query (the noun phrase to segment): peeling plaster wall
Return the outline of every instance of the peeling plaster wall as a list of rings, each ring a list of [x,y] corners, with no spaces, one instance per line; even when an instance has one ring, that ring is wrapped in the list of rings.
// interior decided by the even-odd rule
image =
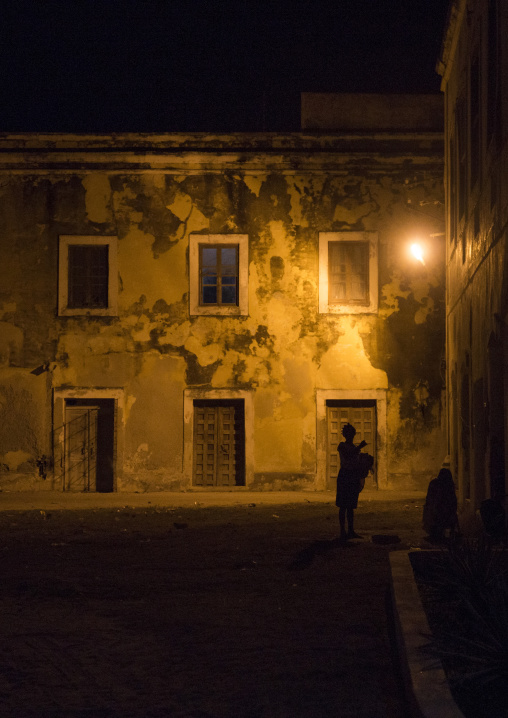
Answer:
[[[67,137],[69,161],[75,153],[73,169],[52,158],[43,138],[31,169],[0,173],[0,259],[7,281],[0,286],[0,470],[0,488],[27,484],[50,488],[52,479],[38,479],[35,461],[43,454],[51,455],[52,390],[69,387],[122,389],[125,400],[123,421],[124,459],[118,489],[155,490],[188,488],[192,479],[184,468],[184,391],[241,390],[253,393],[253,472],[251,488],[316,488],[316,390],[387,390],[387,487],[425,486],[445,455],[443,422],[441,361],[444,353],[444,251],[439,239],[428,239],[429,258],[425,267],[416,267],[404,251],[409,237],[439,232],[442,195],[440,138],[415,136],[386,150],[387,140],[374,159],[368,150],[376,140],[363,137],[354,153],[340,140],[323,139],[317,154],[311,141],[297,136],[265,140],[273,146],[286,139],[286,154],[264,153],[251,138],[235,156],[209,155],[225,138],[207,138],[209,154],[172,149],[173,155],[156,155],[163,140],[154,140],[153,155],[146,157],[115,149],[115,140],[102,141],[112,152],[85,158]],[[379,313],[335,316],[318,312],[318,232],[377,231],[379,238]],[[117,235],[119,283],[118,317],[57,317],[58,236],[63,235]],[[248,316],[189,316],[189,237],[191,233],[249,235]],[[19,145],[11,163],[21,168]],[[230,147],[240,144],[239,136],[230,136]]]

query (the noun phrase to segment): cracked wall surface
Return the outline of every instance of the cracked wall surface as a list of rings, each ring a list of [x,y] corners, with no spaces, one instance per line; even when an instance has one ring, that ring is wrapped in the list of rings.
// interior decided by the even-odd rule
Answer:
[[[122,465],[116,465],[115,488],[127,490],[183,489],[192,486],[185,463],[184,392],[190,389],[205,397],[213,390],[251,391],[253,404],[251,432],[251,488],[324,488],[318,481],[316,392],[320,390],[385,391],[387,400],[386,487],[425,486],[445,456],[441,366],[444,353],[444,251],[441,237],[442,168],[440,138],[414,135],[372,154],[373,138],[359,139],[355,147],[329,137],[316,147],[314,140],[288,136],[282,153],[272,137],[270,151],[257,147],[258,140],[245,138],[240,150],[241,137],[221,138],[200,138],[206,149],[184,149],[185,135],[161,154],[161,139],[138,151],[147,141],[137,136],[127,148],[114,146],[118,139],[104,139],[98,149],[78,138],[62,136],[59,141],[68,149],[55,155],[45,139],[34,136],[29,162],[19,141],[11,140],[11,154],[0,168],[0,264],[3,276],[0,294],[0,488],[58,487],[54,472],[41,479],[35,461],[54,452],[53,392],[69,388],[122,390],[125,401],[120,427],[124,444]],[[60,317],[57,313],[58,240],[61,235],[118,236],[118,317]],[[376,313],[331,315],[319,312],[318,240],[320,232],[378,232],[379,309]],[[248,316],[191,316],[189,309],[189,237],[193,234],[248,234]],[[416,266],[406,253],[407,242],[416,235],[427,238],[428,259],[425,266]]]

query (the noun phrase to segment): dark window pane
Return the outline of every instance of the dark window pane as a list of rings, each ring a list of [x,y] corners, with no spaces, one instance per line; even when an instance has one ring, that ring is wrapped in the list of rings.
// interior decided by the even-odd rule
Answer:
[[[212,247],[202,247],[202,265],[208,267],[215,267],[217,263],[217,249]]]
[[[224,266],[221,266],[221,272],[220,272],[222,277],[232,277],[236,278],[237,276],[237,271],[236,266],[230,267],[226,266],[222,265]]]
[[[109,268],[108,245],[70,245],[68,249],[68,308],[81,308],[85,309],[108,308],[108,286]]]
[[[217,287],[213,286],[214,287],[203,287],[203,304],[217,304]]]
[[[366,287],[365,282],[362,277],[352,277],[351,284],[350,301],[355,302],[361,303],[365,299],[366,293]]]
[[[221,253],[221,264],[224,266],[231,266],[236,268],[237,258],[237,251],[236,247],[230,247],[226,248],[222,248]]]
[[[225,287],[223,283],[222,290],[222,304],[236,304],[236,286],[226,286]]]
[[[203,284],[206,285],[216,285],[217,283],[217,275],[215,274],[212,274],[208,275],[203,275]]]
[[[344,302],[346,299],[346,286],[345,282],[336,281],[332,287],[332,292],[331,301],[338,303]]]

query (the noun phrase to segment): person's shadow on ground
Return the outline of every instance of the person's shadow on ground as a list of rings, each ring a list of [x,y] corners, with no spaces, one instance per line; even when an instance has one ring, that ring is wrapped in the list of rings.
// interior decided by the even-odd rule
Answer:
[[[288,570],[301,570],[309,567],[312,563],[315,557],[325,555],[334,549],[339,548],[343,549],[358,546],[363,542],[346,541],[340,538],[336,538],[329,540],[317,540],[313,542],[307,547],[298,552],[293,560],[288,566]],[[370,538],[371,543],[380,546],[386,546],[392,549],[394,545],[401,545],[398,547],[403,547],[400,537],[396,534],[373,534]]]
[[[289,570],[301,570],[310,566],[317,555],[324,555],[328,553],[332,550],[340,547],[344,548],[352,545],[337,538],[329,540],[317,540],[313,542],[307,547],[298,552],[293,560],[288,567]]]

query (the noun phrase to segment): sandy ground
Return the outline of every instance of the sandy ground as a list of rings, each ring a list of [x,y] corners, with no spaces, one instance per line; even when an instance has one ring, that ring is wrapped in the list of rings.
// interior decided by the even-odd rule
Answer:
[[[236,495],[218,505],[220,497],[184,494],[154,505],[151,497],[140,495],[137,503],[120,494],[116,498],[39,496],[28,510],[19,510],[18,495],[0,496],[0,630],[0,717],[5,718],[151,717],[278,718],[285,717],[406,718],[387,615],[389,576],[388,552],[422,544],[422,495],[383,496],[379,493],[374,498],[362,494],[355,528],[365,537],[342,547],[337,541],[337,513],[331,495],[299,494],[289,503],[279,494]],[[374,535],[396,535],[401,539],[397,544],[377,544]],[[79,498],[92,501],[85,509],[70,505]],[[94,506],[92,502],[112,501],[110,506]]]

